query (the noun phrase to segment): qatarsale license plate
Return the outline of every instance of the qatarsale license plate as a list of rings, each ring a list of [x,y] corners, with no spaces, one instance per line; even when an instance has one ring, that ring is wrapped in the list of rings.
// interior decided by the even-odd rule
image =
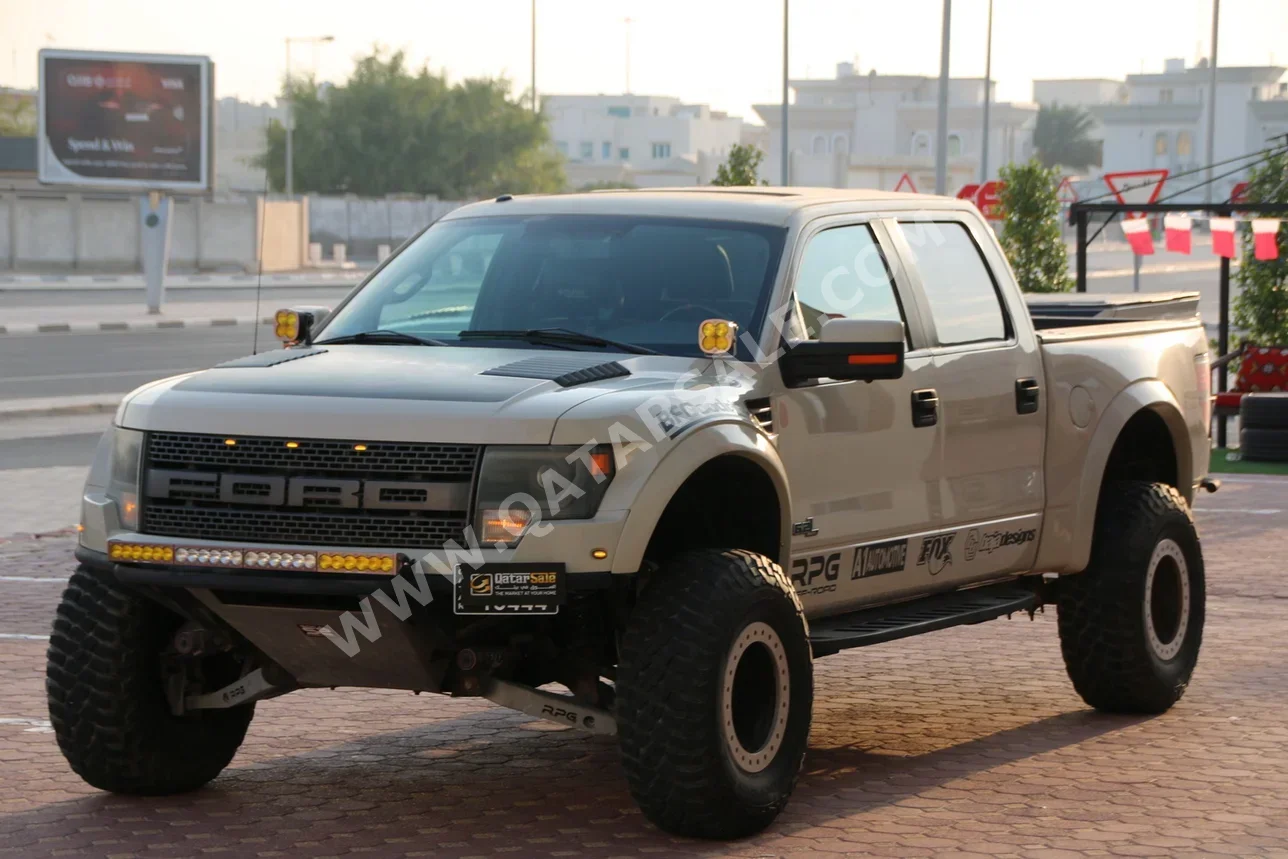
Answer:
[[[563,564],[489,564],[476,569],[462,566],[456,568],[454,588],[454,610],[457,615],[555,615],[566,601],[566,572]]]

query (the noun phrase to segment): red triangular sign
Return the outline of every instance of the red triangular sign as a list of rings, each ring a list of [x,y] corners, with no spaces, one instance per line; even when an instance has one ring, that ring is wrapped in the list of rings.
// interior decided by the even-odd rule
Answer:
[[[1070,204],[1078,201],[1078,196],[1072,184],[1070,177],[1066,176],[1061,181],[1057,187],[1056,194],[1059,201],[1064,204]]]
[[[907,172],[903,173],[893,190],[897,192],[919,193],[914,183],[909,174]]]

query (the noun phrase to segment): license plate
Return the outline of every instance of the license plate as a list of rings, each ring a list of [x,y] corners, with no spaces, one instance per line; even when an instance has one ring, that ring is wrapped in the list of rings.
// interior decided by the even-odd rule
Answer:
[[[490,564],[478,568],[456,567],[454,590],[454,611],[459,615],[555,615],[566,601],[565,582],[565,568],[563,564]]]

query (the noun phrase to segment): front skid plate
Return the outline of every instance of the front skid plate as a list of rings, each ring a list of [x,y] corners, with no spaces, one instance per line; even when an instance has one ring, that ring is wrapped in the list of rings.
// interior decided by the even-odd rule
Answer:
[[[612,714],[605,710],[580,703],[572,697],[529,687],[503,680],[490,679],[485,687],[484,697],[499,705],[565,726],[580,728],[596,734],[615,736],[617,732],[616,721]]]

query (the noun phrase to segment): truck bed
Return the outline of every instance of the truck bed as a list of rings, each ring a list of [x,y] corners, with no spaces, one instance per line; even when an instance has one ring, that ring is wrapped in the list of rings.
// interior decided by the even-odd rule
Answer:
[[[1036,330],[1103,324],[1107,321],[1150,320],[1192,320],[1198,315],[1199,293],[1191,291],[1177,292],[1109,294],[1024,294]]]

